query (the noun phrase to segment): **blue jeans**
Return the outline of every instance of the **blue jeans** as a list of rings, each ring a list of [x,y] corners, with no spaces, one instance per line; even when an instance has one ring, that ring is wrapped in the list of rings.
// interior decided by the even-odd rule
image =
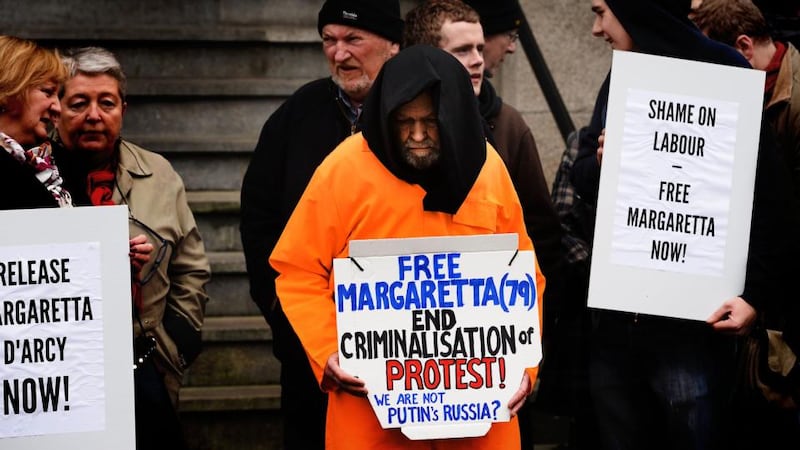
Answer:
[[[715,449],[724,445],[723,434],[729,402],[729,392],[734,375],[736,343],[733,338],[715,333],[706,323],[601,310],[593,311],[590,336],[589,375],[590,392],[597,417],[601,448],[617,450],[666,449],[672,450]]]

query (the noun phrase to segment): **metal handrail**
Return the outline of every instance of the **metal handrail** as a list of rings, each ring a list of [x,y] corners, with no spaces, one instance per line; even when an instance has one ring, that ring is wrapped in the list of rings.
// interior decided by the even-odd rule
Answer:
[[[534,36],[527,19],[524,14],[519,29],[519,40],[540,86],[556,123],[563,138],[566,145],[570,133],[574,132],[576,128],[565,105],[558,89]]]

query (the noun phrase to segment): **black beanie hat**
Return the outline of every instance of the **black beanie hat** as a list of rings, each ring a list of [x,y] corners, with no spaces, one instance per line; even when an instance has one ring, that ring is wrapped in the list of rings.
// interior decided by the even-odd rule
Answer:
[[[367,30],[398,44],[402,40],[403,24],[398,0],[326,0],[318,14],[318,30],[321,36],[323,27],[328,24],[339,24]]]
[[[509,31],[520,27],[523,19],[523,13],[518,0],[464,0],[466,4],[472,7],[479,15],[485,37]]]

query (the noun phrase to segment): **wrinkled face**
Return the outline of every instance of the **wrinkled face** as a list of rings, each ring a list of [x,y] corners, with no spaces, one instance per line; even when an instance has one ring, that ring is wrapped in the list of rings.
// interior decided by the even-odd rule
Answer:
[[[392,126],[395,132],[396,140],[396,148],[400,149],[401,156],[408,165],[419,170],[424,170],[434,166],[440,157],[440,148],[437,117],[430,94],[426,91],[420,94],[416,98],[397,109],[392,118]]]
[[[592,28],[592,34],[596,37],[602,37],[611,45],[612,49],[629,51],[633,49],[634,45],[633,40],[613,13],[604,0],[591,0],[592,10],[595,14],[595,19]]]
[[[368,31],[344,25],[334,24],[329,24],[324,26],[322,30],[323,50],[328,61],[330,72],[334,81],[348,96],[353,101],[362,102],[366,96],[383,64],[399,51],[399,45]]]
[[[517,30],[512,30],[505,33],[500,33],[489,36],[487,36],[485,40],[484,57],[486,68],[492,75],[496,74],[504,60],[505,55],[514,53],[516,49],[517,34]]]
[[[440,31],[441,39],[439,43],[439,47],[456,57],[468,71],[475,95],[479,95],[481,88],[483,76],[484,64],[483,52],[484,50],[484,40],[482,28],[480,24],[461,21],[457,22],[453,22],[448,19],[444,23]]]
[[[58,126],[58,133],[67,149],[102,152],[111,152],[120,134],[126,104],[122,101],[117,80],[109,75],[103,74],[91,76],[79,74],[66,82],[64,88],[64,94],[61,99],[62,114]]]
[[[60,112],[60,106],[57,95],[59,85],[52,80],[41,84],[30,87],[26,93],[27,100],[10,100],[6,106],[7,113],[12,123],[3,130],[7,134],[24,147],[28,147],[42,143],[47,139],[49,130],[58,119]]]

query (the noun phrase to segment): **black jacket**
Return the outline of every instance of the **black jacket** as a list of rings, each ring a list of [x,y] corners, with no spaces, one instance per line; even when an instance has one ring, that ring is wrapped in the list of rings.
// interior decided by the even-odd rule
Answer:
[[[267,261],[288,219],[316,168],[329,153],[354,130],[344,112],[345,107],[338,98],[338,89],[329,77],[308,83],[301,87],[276,110],[265,123],[243,180],[241,192],[241,219],[240,228],[249,279],[251,296],[269,322],[275,295],[274,279],[278,275],[269,265]]]
[[[58,204],[52,195],[36,177],[33,168],[17,161],[4,149],[0,147],[0,210],[29,209],[47,207],[58,207]]]
[[[558,216],[553,205],[541,162],[540,156],[532,132],[518,111],[502,101],[489,81],[485,79],[478,97],[479,109],[485,123],[487,138],[495,148],[505,163],[522,205],[527,233],[533,242],[541,269],[548,280],[547,297],[551,298],[556,284],[550,282],[560,275],[563,252],[561,244],[563,232]]]

